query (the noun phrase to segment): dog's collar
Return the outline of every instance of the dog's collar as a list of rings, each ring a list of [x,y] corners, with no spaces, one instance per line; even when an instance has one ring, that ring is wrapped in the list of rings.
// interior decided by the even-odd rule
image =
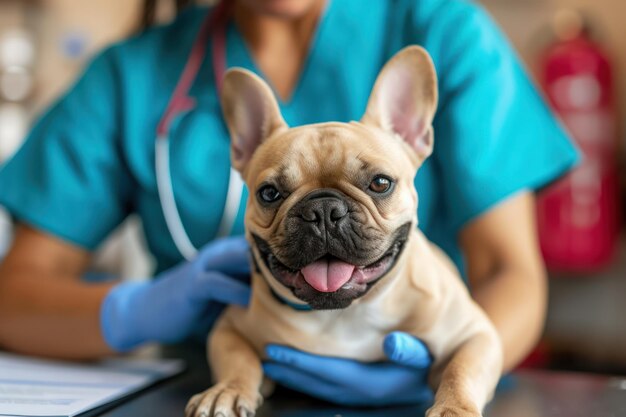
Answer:
[[[312,311],[313,309],[307,304],[298,304],[290,301],[280,295],[269,286],[270,291],[276,300],[283,304],[288,306],[297,311]]]
[[[262,272],[260,268],[257,259],[252,252],[252,258],[255,270],[265,281],[271,293],[276,300],[282,304],[286,305],[297,311],[312,311],[313,309],[307,304],[299,304],[292,302],[278,294],[272,287],[268,280]]]

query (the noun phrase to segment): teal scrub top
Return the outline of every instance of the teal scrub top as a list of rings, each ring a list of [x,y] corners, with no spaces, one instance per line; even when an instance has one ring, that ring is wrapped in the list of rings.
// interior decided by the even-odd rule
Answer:
[[[464,0],[330,0],[320,21],[293,96],[279,105],[289,126],[328,121],[360,120],[378,71],[393,54],[408,44],[420,44],[432,55],[439,77],[440,104],[434,121],[435,151],[416,175],[415,183],[420,197],[418,215],[421,229],[462,267],[462,258],[457,240],[458,232],[466,223],[518,191],[542,187],[564,173],[577,159],[576,151],[531,82],[504,35],[480,6]],[[182,70],[198,30],[209,9],[193,7],[170,24],[110,47],[94,59],[76,85],[39,120],[21,149],[0,169],[0,202],[20,221],[91,251],[132,212],[142,218],[147,244],[158,262],[157,273],[183,260],[167,230],[157,193],[154,160],[155,130]],[[185,229],[197,248],[215,238],[226,198],[229,167],[229,139],[217,98],[210,51],[191,90],[197,107],[177,118],[171,128],[171,172],[176,200]],[[227,66],[241,66],[260,74],[238,29],[231,22],[227,32]],[[243,233],[243,203],[233,233]]]

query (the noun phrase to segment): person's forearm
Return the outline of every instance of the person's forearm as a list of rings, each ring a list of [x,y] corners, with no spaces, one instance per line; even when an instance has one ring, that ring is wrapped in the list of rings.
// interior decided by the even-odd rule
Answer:
[[[111,350],[105,343],[100,330],[100,307],[105,296],[113,284],[90,284],[82,282],[76,277],[58,276],[41,276],[34,272],[9,270],[0,266],[0,348],[19,353],[67,359],[92,359],[112,354]]]
[[[504,372],[509,371],[517,365],[527,356],[538,341],[544,326],[547,302],[547,287],[544,271],[506,269],[498,272],[471,290],[474,298],[485,311],[494,324],[500,336],[503,345],[504,357]]]

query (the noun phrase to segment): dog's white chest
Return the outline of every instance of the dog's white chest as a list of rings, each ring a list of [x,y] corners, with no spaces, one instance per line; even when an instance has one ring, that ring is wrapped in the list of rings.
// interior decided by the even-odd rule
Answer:
[[[231,317],[234,327],[247,338],[261,356],[264,356],[264,349],[267,344],[280,344],[290,346],[300,350],[320,355],[343,357],[364,361],[375,361],[384,359],[382,344],[384,337],[396,323],[392,323],[376,312],[372,306],[355,306],[344,310],[299,312],[287,306],[274,307],[269,309],[259,302],[253,302],[247,310],[234,307],[230,307],[227,314]]]

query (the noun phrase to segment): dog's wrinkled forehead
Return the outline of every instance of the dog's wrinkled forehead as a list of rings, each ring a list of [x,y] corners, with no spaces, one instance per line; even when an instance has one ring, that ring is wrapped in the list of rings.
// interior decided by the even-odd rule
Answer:
[[[381,173],[398,179],[402,176],[412,177],[414,169],[404,142],[383,131],[364,126],[358,123],[326,123],[294,128],[272,137],[259,147],[251,159],[248,168],[250,173],[249,178],[256,180],[256,185],[270,179],[286,190],[292,190],[306,182],[314,182],[317,188],[334,187],[361,180],[360,176],[369,177]]]

